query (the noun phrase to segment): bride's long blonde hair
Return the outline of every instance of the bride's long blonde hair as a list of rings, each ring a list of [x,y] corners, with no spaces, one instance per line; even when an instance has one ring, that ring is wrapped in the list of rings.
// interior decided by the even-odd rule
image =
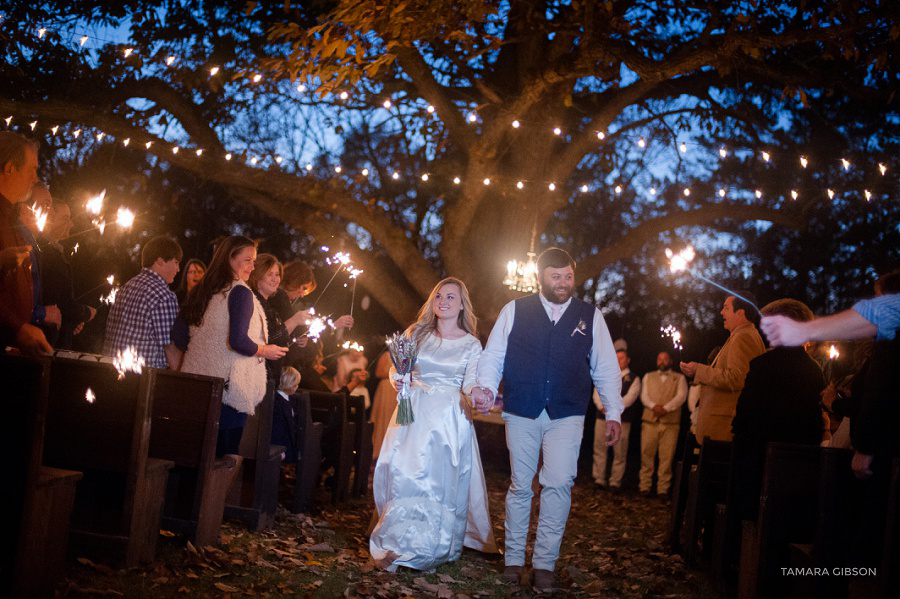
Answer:
[[[405,332],[406,336],[414,339],[419,345],[428,334],[432,333],[439,336],[437,330],[437,318],[434,312],[433,305],[436,295],[443,286],[450,284],[456,285],[460,288],[461,310],[458,316],[458,326],[468,333],[477,336],[477,321],[466,285],[462,280],[453,277],[449,277],[440,281],[433,289],[418,313],[417,319]]]

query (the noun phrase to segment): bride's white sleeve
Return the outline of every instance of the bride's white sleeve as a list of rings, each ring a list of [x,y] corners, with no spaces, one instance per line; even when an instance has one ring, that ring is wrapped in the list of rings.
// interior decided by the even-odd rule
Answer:
[[[472,388],[477,386],[477,368],[480,355],[481,357],[482,349],[480,342],[475,338],[471,343],[467,355],[467,361],[462,388],[463,392],[467,395],[471,395]]]

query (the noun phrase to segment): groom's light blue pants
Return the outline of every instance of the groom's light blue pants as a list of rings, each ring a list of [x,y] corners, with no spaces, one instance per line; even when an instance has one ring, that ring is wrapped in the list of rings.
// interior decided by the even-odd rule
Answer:
[[[533,568],[554,571],[571,504],[571,488],[577,473],[577,461],[583,432],[584,416],[575,416],[552,420],[545,410],[534,420],[503,412],[506,429],[506,439],[510,454],[511,472],[511,484],[506,498],[505,543],[505,565],[510,566],[524,566],[526,543],[529,528],[533,495],[532,484],[540,456],[544,457],[538,480],[542,487],[540,498],[540,510],[532,562]]]

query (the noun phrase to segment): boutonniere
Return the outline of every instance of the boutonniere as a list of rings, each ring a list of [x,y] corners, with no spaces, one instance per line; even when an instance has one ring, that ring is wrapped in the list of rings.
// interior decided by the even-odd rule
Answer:
[[[586,329],[586,324],[584,320],[580,319],[577,325],[573,330],[570,336],[574,336],[577,332],[582,335],[586,335],[585,331]]]

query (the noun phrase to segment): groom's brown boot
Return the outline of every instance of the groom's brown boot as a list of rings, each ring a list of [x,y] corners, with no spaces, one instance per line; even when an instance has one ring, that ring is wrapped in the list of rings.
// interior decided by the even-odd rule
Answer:
[[[523,566],[506,566],[503,575],[503,580],[506,582],[516,584],[521,584],[521,582],[523,571]]]
[[[541,591],[550,591],[554,589],[554,571],[534,568],[532,575],[532,586]]]

